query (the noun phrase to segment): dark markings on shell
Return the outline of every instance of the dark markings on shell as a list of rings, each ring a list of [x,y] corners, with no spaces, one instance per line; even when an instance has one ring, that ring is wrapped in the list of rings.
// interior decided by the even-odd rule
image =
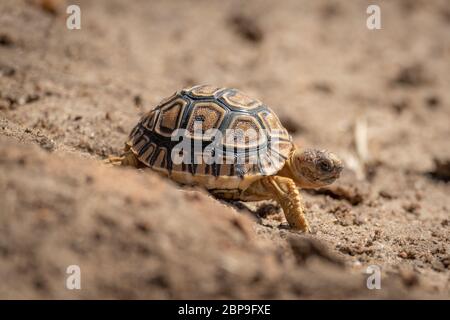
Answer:
[[[192,163],[194,164],[188,164],[189,172],[193,175],[197,174],[196,173],[196,171],[198,164]]]
[[[291,138],[271,109],[267,107],[260,102],[247,96],[236,89],[218,88],[210,86],[198,86],[188,89],[184,89],[163,101],[154,109],[142,117],[138,123],[131,132],[127,143],[142,162],[148,166],[166,170],[170,173],[174,170],[188,172],[193,175],[212,175],[216,177],[223,175],[244,177],[248,175],[256,175],[267,174],[271,164],[275,163],[275,170],[279,170],[289,155],[292,145]],[[207,128],[218,128],[224,137],[227,129],[231,126],[246,128],[255,128],[267,138],[257,143],[249,138],[231,149],[220,150],[224,147],[225,141],[218,142],[219,150],[214,150],[220,156],[236,160],[232,163],[220,164],[186,164],[176,165],[172,162],[171,155],[173,149],[182,139],[172,140],[171,134],[177,129],[190,129],[191,121],[196,118],[201,119]],[[282,130],[277,134],[279,152],[273,150],[275,146],[271,139],[272,131],[276,129]],[[254,165],[248,164],[249,157],[258,151],[260,155]],[[203,151],[210,144],[212,139],[199,140]],[[191,159],[198,155],[194,154],[194,139],[191,140]],[[237,163],[240,156],[245,159],[244,164]]]
[[[216,178],[217,177],[220,175],[221,164],[212,163],[214,164],[212,164],[213,170],[213,174]]]

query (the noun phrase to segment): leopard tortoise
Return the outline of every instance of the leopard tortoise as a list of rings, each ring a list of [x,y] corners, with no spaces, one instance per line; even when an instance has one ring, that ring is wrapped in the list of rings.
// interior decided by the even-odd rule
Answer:
[[[291,227],[306,232],[311,230],[305,217],[304,208],[298,188],[318,188],[332,183],[338,178],[343,167],[342,163],[335,154],[324,150],[299,148],[294,145],[288,131],[283,127],[275,113],[267,106],[236,89],[220,88],[209,85],[198,85],[178,92],[163,101],[155,108],[143,116],[131,132],[122,156],[108,158],[111,164],[134,166],[140,168],[148,167],[181,184],[204,187],[216,198],[228,200],[253,201],[273,199],[279,203]],[[187,142],[180,148],[180,141]],[[245,134],[251,132],[257,134]]]

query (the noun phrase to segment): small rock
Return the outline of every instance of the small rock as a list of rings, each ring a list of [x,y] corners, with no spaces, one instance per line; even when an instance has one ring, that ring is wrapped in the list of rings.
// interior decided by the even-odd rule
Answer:
[[[34,102],[40,99],[40,96],[37,94],[27,94],[18,98],[16,102],[17,102],[17,104],[21,106],[26,104]]]
[[[338,3],[332,2],[326,2],[320,9],[320,13],[322,17],[322,18],[328,20],[337,16],[341,14],[341,9]]]
[[[428,174],[430,174],[432,178],[446,182],[450,182],[450,159],[441,159],[435,158],[434,161],[434,166],[433,170]]]
[[[448,269],[450,269],[450,255],[449,255],[447,256],[446,256],[441,259],[441,263]]]
[[[264,34],[261,28],[254,19],[244,15],[240,14],[236,14],[230,18],[230,23],[234,28],[238,35],[239,35],[244,39],[250,42],[257,43],[261,42],[264,38]]]
[[[54,150],[56,146],[55,142],[52,140],[44,136],[42,136],[41,138],[40,136],[39,142],[38,140],[40,146],[45,150],[50,152]]]
[[[400,99],[402,100],[394,101],[392,104],[392,108],[397,112],[395,113],[400,114],[404,111],[409,108],[409,101],[406,99]]]
[[[415,255],[416,256],[414,252],[408,251],[403,251],[399,253],[398,256],[404,259],[411,259],[411,260],[415,259]]]
[[[312,88],[317,91],[322,93],[329,94],[333,93],[333,89],[332,88],[328,83],[324,82],[317,82],[312,85]]]
[[[395,196],[393,194],[386,190],[380,190],[379,193],[380,196],[386,199],[391,200],[395,198]]]
[[[409,202],[411,203],[403,204],[402,206],[404,210],[410,213],[417,215],[419,214],[419,210],[421,207],[420,203],[416,202]]]
[[[35,0],[35,1],[40,8],[46,12],[53,15],[57,15],[61,13],[63,11],[63,7],[66,1],[62,0]]]
[[[438,96],[432,95],[430,96],[428,96],[425,100],[427,107],[429,107],[431,109],[436,109],[440,104],[440,100]]]
[[[149,232],[151,229],[150,225],[148,223],[144,222],[139,222],[139,221],[135,223],[135,228],[139,231],[145,234]]]
[[[133,101],[136,107],[141,108],[143,104],[142,97],[140,95],[136,95],[133,97]]]
[[[118,125],[116,128],[117,132],[121,133],[123,133],[121,134],[126,133],[126,131],[123,127],[123,126]]]
[[[400,270],[399,274],[405,286],[410,287],[416,286],[419,282],[419,279],[416,273],[412,270]]]
[[[14,45],[14,41],[13,40],[9,35],[4,33],[0,33],[0,46],[2,46],[9,47]]]
[[[442,262],[438,260],[435,260],[432,264],[432,268],[435,270],[439,272],[444,272],[446,268]]]
[[[15,75],[16,71],[13,67],[1,65],[0,68],[0,77],[2,76],[7,77],[11,77]]]
[[[394,84],[406,87],[417,87],[425,84],[429,82],[429,78],[425,75],[425,71],[422,65],[418,64],[413,64],[415,65],[408,66],[401,69],[393,80]]]
[[[88,175],[85,177],[85,180],[87,184],[92,184],[94,182],[94,178],[92,176]]]

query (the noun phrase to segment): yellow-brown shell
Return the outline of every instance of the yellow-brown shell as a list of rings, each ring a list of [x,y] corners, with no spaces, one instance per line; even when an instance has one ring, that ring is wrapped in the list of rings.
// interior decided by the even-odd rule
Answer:
[[[204,186],[208,189],[245,189],[249,184],[265,175],[273,175],[282,168],[292,149],[291,138],[273,111],[259,101],[248,96],[236,89],[220,88],[208,85],[200,85],[181,90],[163,101],[155,108],[143,116],[131,132],[127,144],[141,162],[147,166],[168,176],[179,183]],[[201,121],[202,125],[201,130],[206,133],[208,129],[216,129],[221,132],[223,139],[216,144],[218,152],[222,152],[227,159],[236,159],[242,156],[243,161],[228,161],[222,164],[207,164],[203,162],[196,164],[175,164],[172,160],[171,156],[173,148],[179,143],[178,139],[173,142],[172,136],[177,129],[185,129],[188,137],[194,140],[198,137],[194,135],[194,121]],[[229,136],[227,129],[241,129],[244,133],[248,129],[253,129],[258,135],[238,139]],[[211,141],[206,137],[202,137],[201,143],[205,148]]]

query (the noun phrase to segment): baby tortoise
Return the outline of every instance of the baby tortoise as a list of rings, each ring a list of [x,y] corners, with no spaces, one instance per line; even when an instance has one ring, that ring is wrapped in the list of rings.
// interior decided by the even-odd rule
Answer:
[[[110,157],[109,161],[114,164],[134,166],[139,168],[148,167],[179,183],[204,187],[217,198],[226,200],[255,201],[274,199],[280,204],[291,227],[309,233],[310,228],[305,216],[305,210],[298,188],[318,188],[332,183],[338,178],[343,168],[342,162],[333,153],[323,150],[298,148],[292,143],[292,139],[273,111],[259,101],[251,98],[236,89],[220,88],[208,85],[200,85],[177,92],[161,102],[156,108],[145,114],[131,132],[122,157]],[[174,134],[180,131],[176,129],[184,129],[184,137],[190,137],[192,141],[201,143],[199,151],[233,161],[202,161],[192,162],[174,161],[173,154],[177,154],[176,148],[181,139],[173,139]],[[244,137],[229,139],[229,132],[245,132],[250,129],[258,134]],[[217,136],[195,134],[196,124],[200,121],[202,134],[207,133],[209,129],[214,129],[221,135]],[[195,148],[191,152],[191,160],[197,156]],[[215,148],[207,149],[215,141]]]

